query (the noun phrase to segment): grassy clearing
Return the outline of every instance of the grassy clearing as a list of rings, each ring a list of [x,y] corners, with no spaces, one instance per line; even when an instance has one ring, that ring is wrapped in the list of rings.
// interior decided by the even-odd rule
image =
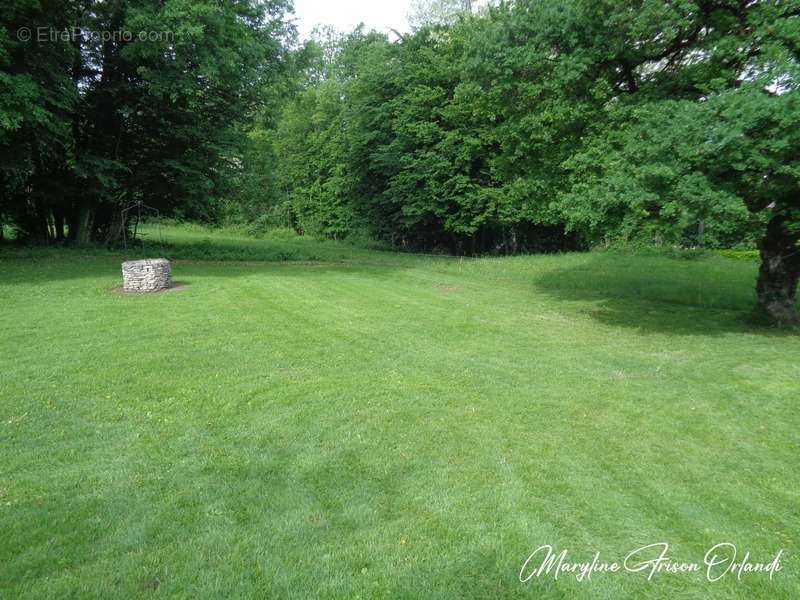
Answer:
[[[593,254],[467,260],[400,255],[302,239],[255,240],[170,227],[163,232],[176,279],[191,284],[186,290],[143,296],[118,295],[120,252],[2,250],[0,257],[0,531],[0,594],[4,597],[229,597],[796,598],[800,587],[800,483],[797,396],[800,379],[800,346],[797,335],[750,328],[743,319],[754,302],[755,263],[714,256],[694,260]],[[674,559],[699,562],[711,545],[728,540],[758,561],[784,548],[783,570],[772,580],[757,574],[708,583],[703,574],[597,575],[582,584],[564,575],[519,583],[518,572],[528,553],[546,542],[569,550],[572,560],[621,559],[633,548],[665,540]]]

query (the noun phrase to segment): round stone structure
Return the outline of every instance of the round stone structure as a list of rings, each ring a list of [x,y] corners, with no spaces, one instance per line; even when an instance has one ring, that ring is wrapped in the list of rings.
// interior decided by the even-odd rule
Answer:
[[[171,285],[171,269],[169,261],[165,258],[141,259],[122,262],[123,288],[124,292],[153,292],[168,289]]]

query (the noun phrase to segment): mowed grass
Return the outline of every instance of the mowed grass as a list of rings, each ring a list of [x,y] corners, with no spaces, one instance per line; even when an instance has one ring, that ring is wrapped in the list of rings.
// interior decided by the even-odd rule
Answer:
[[[4,598],[213,597],[298,598],[796,598],[800,592],[800,416],[800,339],[796,333],[749,327],[756,264],[714,256],[691,260],[596,253],[469,260],[393,254],[310,240],[253,240],[195,230],[167,228],[163,233],[176,280],[190,284],[186,289],[151,295],[119,295],[121,252],[2,250],[0,264],[0,596]],[[603,573],[579,583],[570,573],[519,582],[520,567],[531,552],[546,543],[569,551],[570,561],[620,561],[634,548],[665,541],[674,560],[699,563],[712,545],[729,541],[755,561],[769,561],[783,548],[782,570],[773,577],[751,572],[710,583],[703,573]]]

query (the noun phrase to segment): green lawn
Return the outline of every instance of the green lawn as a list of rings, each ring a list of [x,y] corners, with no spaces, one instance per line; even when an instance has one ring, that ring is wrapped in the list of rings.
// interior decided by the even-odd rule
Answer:
[[[0,250],[0,598],[203,597],[311,598],[797,598],[800,593],[800,416],[800,336],[751,326],[744,319],[754,300],[755,263],[716,256],[693,259],[595,253],[468,260],[395,254],[309,240],[256,240],[170,227],[163,232],[175,279],[190,287],[153,295],[123,295],[109,290],[120,285],[120,252]],[[666,541],[675,560],[701,562],[708,547],[728,541],[762,562],[783,548],[782,571],[707,582],[704,574],[605,573],[579,583],[567,573],[519,582],[520,566],[533,550],[546,543],[569,551],[570,560],[619,560],[636,547]]]

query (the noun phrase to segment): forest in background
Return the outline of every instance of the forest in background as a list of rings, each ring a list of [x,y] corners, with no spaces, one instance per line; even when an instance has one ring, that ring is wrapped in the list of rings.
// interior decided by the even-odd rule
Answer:
[[[793,320],[800,261],[800,108],[797,95],[800,55],[800,3],[780,0],[532,0],[495,3],[473,11],[460,2],[432,1],[411,33],[386,35],[361,29],[342,35],[323,30],[301,44],[291,23],[290,4],[284,1],[14,0],[3,7],[0,56],[0,223],[13,228],[18,239],[41,243],[116,243],[129,226],[123,209],[140,203],[164,216],[212,223],[245,222],[255,231],[279,226],[330,238],[374,238],[403,249],[461,254],[510,253],[584,248],[618,243],[713,247],[759,247],[763,258],[758,287],[760,310],[773,320]],[[81,32],[77,35],[37,37],[42,30]],[[33,33],[33,40],[20,40],[21,27]],[[102,32],[128,32],[132,35],[104,36]]]

